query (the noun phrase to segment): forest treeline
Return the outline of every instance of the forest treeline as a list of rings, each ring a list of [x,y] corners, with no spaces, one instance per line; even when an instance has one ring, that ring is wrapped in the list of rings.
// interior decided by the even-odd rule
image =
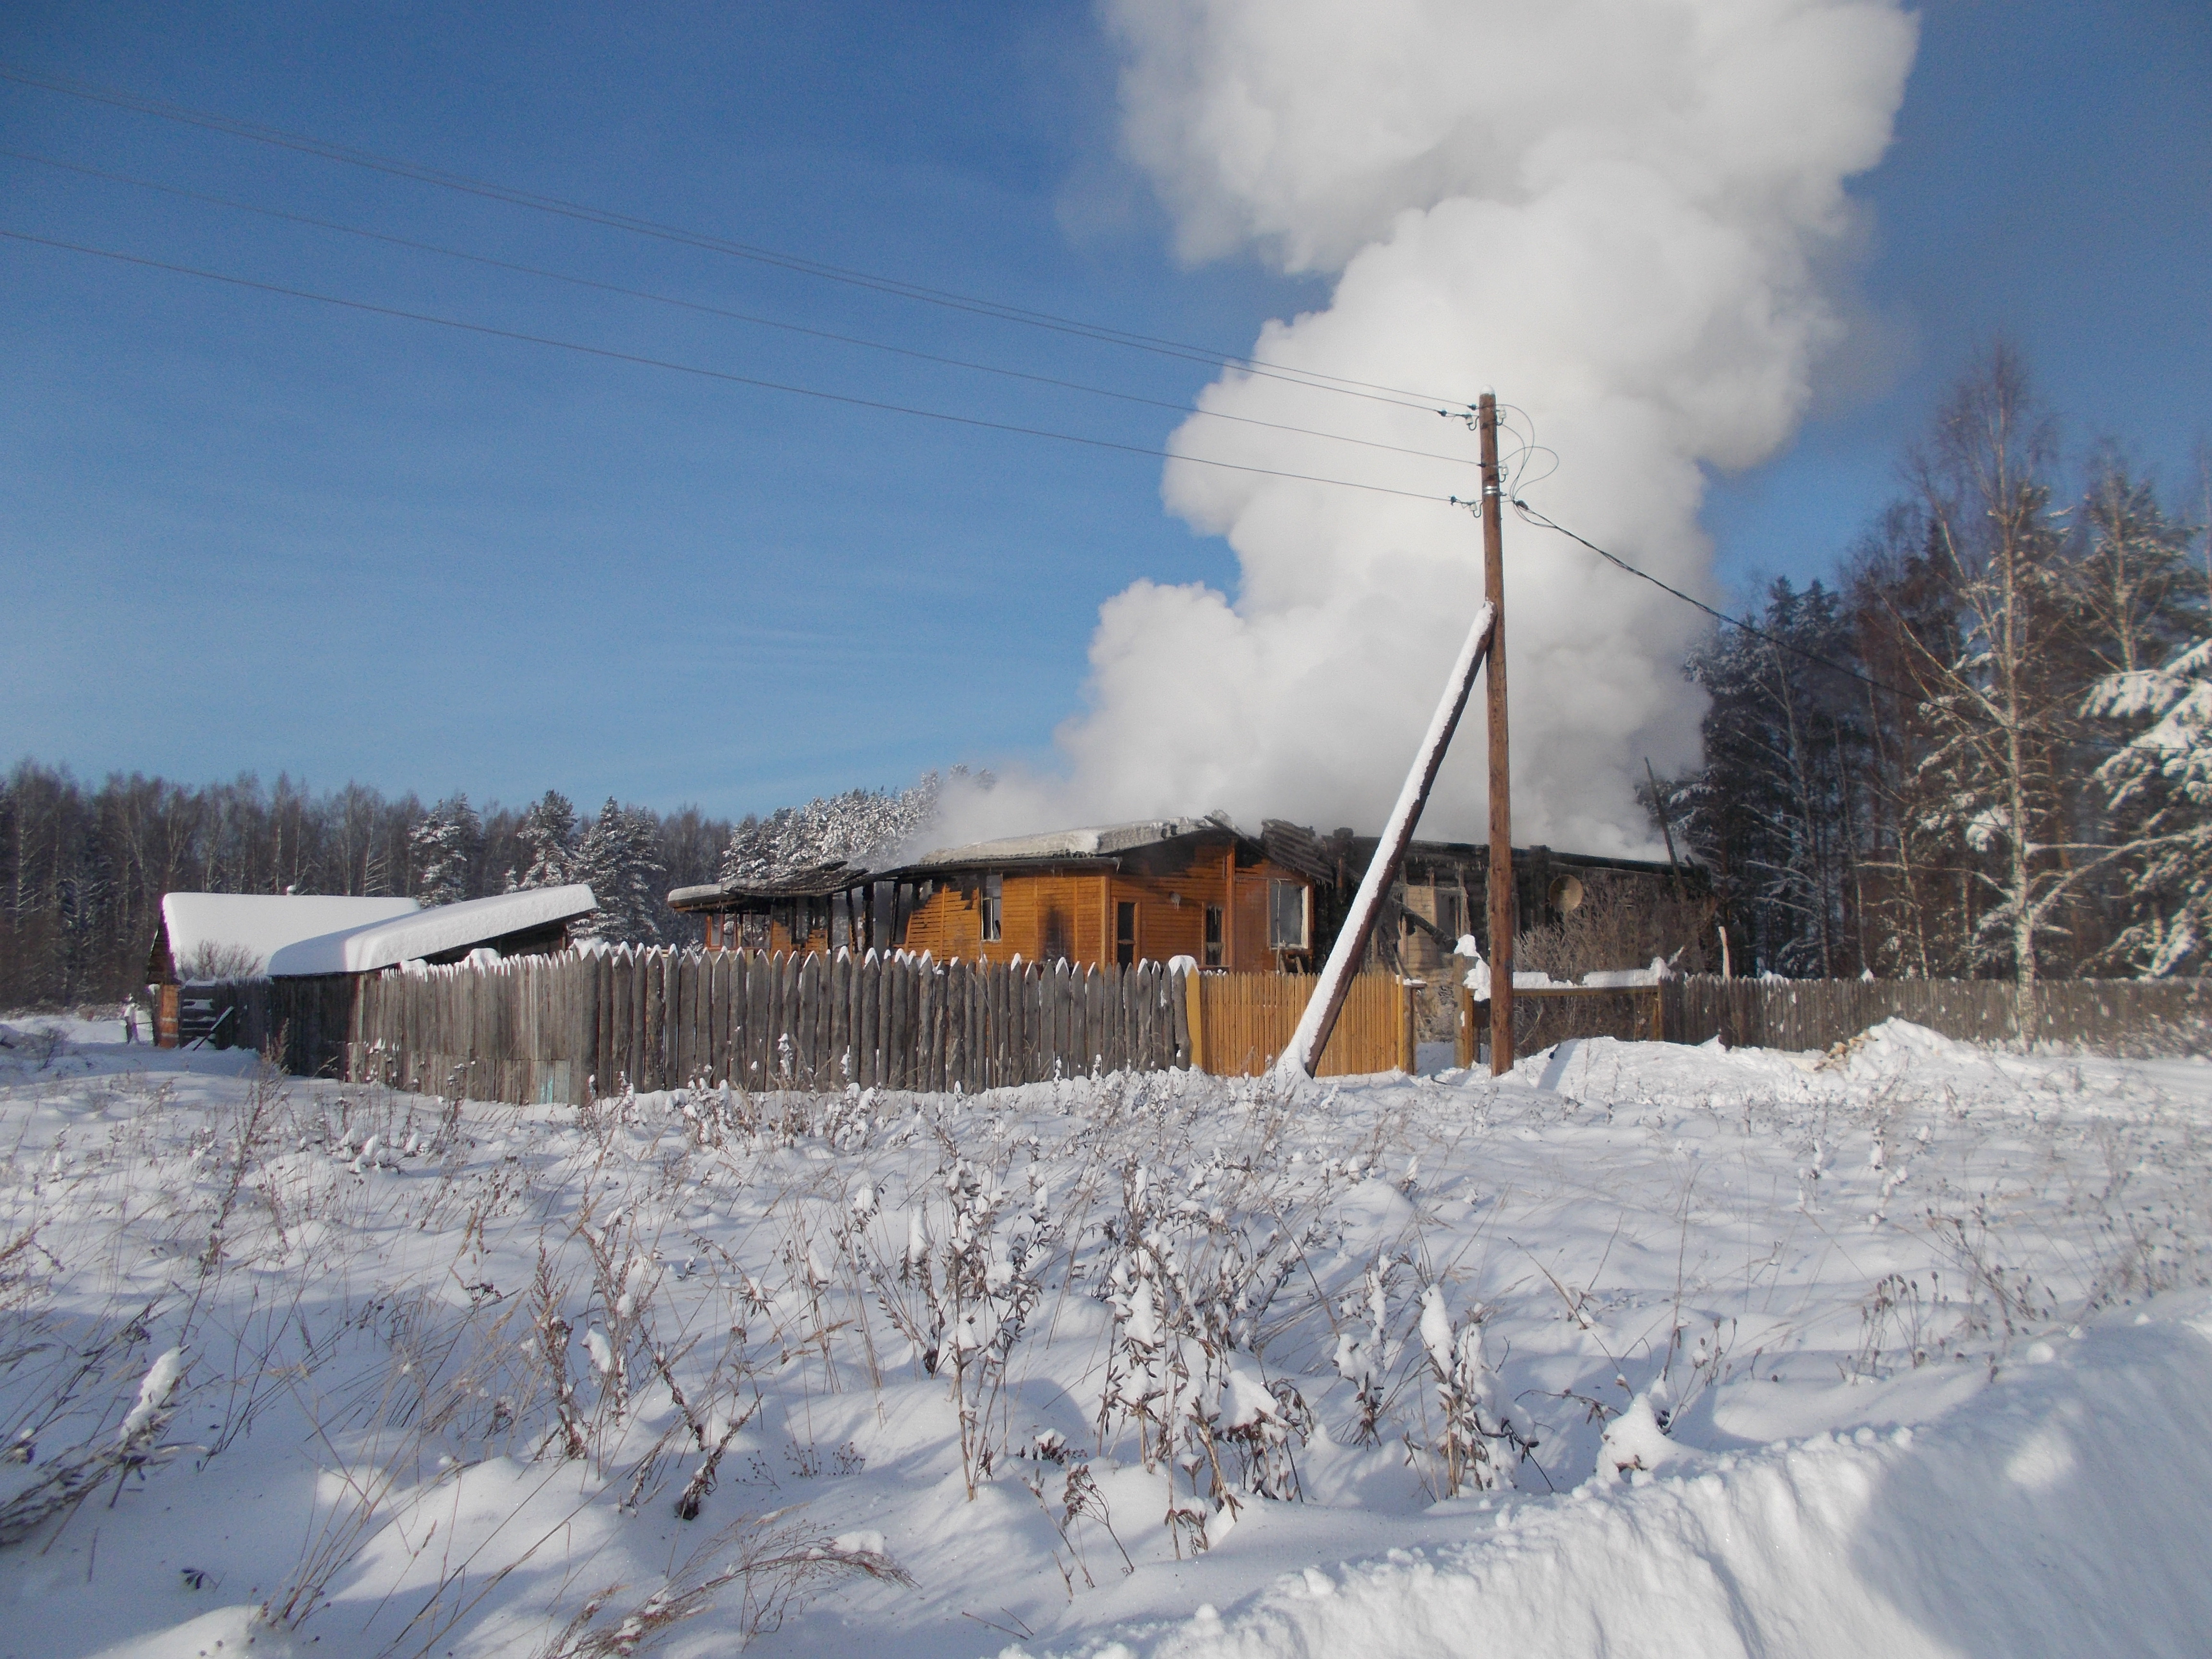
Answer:
[[[668,891],[738,871],[757,872],[838,856],[860,860],[896,845],[933,817],[939,781],[932,774],[905,791],[861,790],[732,822],[688,806],[666,814],[610,799],[588,816],[556,791],[524,807],[473,806],[464,794],[427,805],[412,793],[393,798],[358,784],[318,794],[281,775],[271,786],[250,775],[230,782],[194,787],[131,774],[88,787],[61,768],[22,761],[0,783],[0,1008],[49,1007],[114,1000],[143,982],[163,893],[173,890],[411,896],[429,905],[573,881],[589,882],[602,908],[587,931],[629,944],[696,940],[698,926],[667,908]]]
[[[1796,976],[2035,977],[2203,973],[2212,953],[2212,537],[2109,441],[2069,460],[2017,354],[1997,346],[1959,384],[1900,462],[1903,492],[1821,582],[1772,584],[1748,629],[1719,626],[1684,668],[1710,695],[1700,766],[1653,787],[1650,811],[1711,873],[1735,967]],[[665,905],[670,889],[736,873],[757,877],[836,857],[860,863],[921,836],[937,814],[936,775],[904,791],[859,790],[740,822],[608,802],[587,816],[556,793],[520,808],[390,797],[359,785],[314,794],[285,777],[194,787],[132,775],[88,787],[63,769],[24,761],[0,785],[0,1008],[112,999],[140,981],[164,890],[413,895],[430,904],[575,879],[592,884],[602,936],[639,943],[696,937]],[[2212,495],[2212,456],[2193,486]]]
[[[2068,466],[2055,414],[2039,401],[2019,354],[1997,345],[1957,385],[1900,463],[1903,491],[1823,583],[1773,583],[1749,630],[1722,627],[1686,666],[1711,695],[1701,766],[1656,791],[1675,833],[1713,872],[1740,966],[1797,976],[2037,977],[2161,975],[2205,971],[2212,907],[2212,542],[2114,441],[2100,441]],[[2212,489],[2212,457],[2200,452],[2195,499]]]

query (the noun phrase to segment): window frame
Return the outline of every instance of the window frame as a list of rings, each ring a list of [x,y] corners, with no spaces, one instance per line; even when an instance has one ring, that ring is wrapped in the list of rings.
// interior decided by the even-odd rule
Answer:
[[[1269,949],[1302,953],[1310,950],[1312,935],[1311,890],[1304,883],[1271,878],[1267,911]],[[1280,931],[1282,893],[1287,889],[1298,894],[1298,934],[1295,941],[1284,937]]]
[[[1004,921],[1004,878],[994,874],[983,877],[978,889],[979,942],[982,944],[1000,943],[1003,941]]]

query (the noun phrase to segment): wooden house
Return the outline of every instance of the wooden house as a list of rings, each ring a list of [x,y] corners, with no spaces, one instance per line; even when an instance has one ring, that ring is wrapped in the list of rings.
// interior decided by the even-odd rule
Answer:
[[[677,890],[668,896],[672,909],[701,917],[706,946],[804,951],[925,950],[939,959],[1068,961],[1079,966],[1191,958],[1202,968],[1251,972],[1312,972],[1333,944],[1377,842],[1342,830],[1330,836],[1273,819],[1255,837],[1215,817],[1154,821],[1012,838],[935,851],[914,862],[874,871],[835,862],[770,880],[734,880]],[[1415,841],[1369,952],[1370,965],[1418,975],[1443,967],[1462,933],[1484,938],[1487,848],[1475,844]],[[1514,854],[1519,927],[1539,926],[1576,907],[1593,882],[1667,891],[1686,881],[1702,890],[1702,873],[1659,864],[1527,848]]]
[[[928,951],[939,959],[1059,961],[1089,966],[1189,957],[1203,967],[1251,971],[1306,971],[1316,962],[1313,881],[1269,860],[1262,843],[1219,818],[1162,820],[1018,837],[939,850],[909,864],[875,872],[833,864],[771,882],[731,881],[672,892],[671,908],[702,916],[706,945],[823,951],[846,948]]]
[[[1416,840],[1412,842],[1370,950],[1369,964],[1419,977],[1443,971],[1462,938],[1471,934],[1486,956],[1489,848],[1479,843]],[[1555,922],[1587,903],[1645,905],[1666,898],[1699,900],[1711,895],[1710,875],[1699,866],[1561,851],[1540,845],[1515,848],[1511,855],[1516,933]],[[1260,839],[1270,862],[1308,878],[1316,895],[1318,948],[1325,951],[1340,926],[1353,892],[1377,846],[1376,839],[1341,829],[1328,836],[1279,820],[1268,820]]]

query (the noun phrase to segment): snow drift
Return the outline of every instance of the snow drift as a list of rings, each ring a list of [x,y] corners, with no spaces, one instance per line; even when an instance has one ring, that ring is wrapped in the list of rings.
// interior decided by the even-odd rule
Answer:
[[[1731,1656],[1893,1656],[1893,1659],[2106,1653],[2194,1654],[2212,1622],[2212,1581],[2177,1553],[2172,1522],[2198,1509],[2212,1471],[2212,1351],[2201,1300],[2172,1323],[2141,1315],[2031,1350],[2030,1363],[1928,1426],[1863,1426],[1718,1457],[1679,1449],[1663,1474],[1610,1494],[1596,1481],[1564,1506],[1504,1506],[1470,1517],[1472,1540],[1290,1574],[1226,1620],[1217,1613],[1083,1648],[1098,1659],[1470,1659],[1637,1654],[1645,1659],[1726,1659]]]

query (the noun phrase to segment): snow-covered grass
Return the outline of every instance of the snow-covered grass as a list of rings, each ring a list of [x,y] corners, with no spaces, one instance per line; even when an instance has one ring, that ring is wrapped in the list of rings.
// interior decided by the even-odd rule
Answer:
[[[654,1094],[574,1109],[494,1107],[273,1076],[251,1056],[126,1049],[94,1028],[0,1048],[0,1656],[313,1651],[337,1656],[775,1652],[1267,1654],[2195,1651],[2212,1614],[2196,1541],[2212,1516],[2211,1065],[1996,1055],[1893,1023],[1832,1058],[1589,1041],[1534,1056],[1503,1083],[1462,1073],[1281,1088],[1171,1074],[1042,1085],[981,1096]]]

